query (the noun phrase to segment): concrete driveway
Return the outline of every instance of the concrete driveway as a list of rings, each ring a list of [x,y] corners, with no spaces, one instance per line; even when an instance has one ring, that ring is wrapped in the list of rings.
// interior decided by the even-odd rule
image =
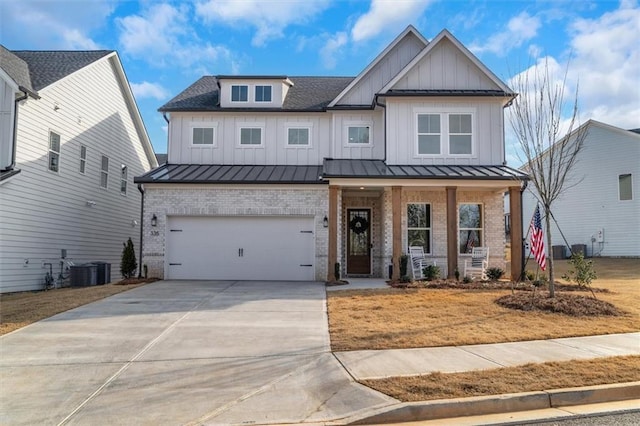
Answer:
[[[240,424],[319,422],[340,419],[368,409],[390,405],[397,401],[355,383],[330,352],[324,284],[306,282],[160,281],[63,313],[0,338],[0,425],[51,425],[70,424],[93,425],[131,425]]]

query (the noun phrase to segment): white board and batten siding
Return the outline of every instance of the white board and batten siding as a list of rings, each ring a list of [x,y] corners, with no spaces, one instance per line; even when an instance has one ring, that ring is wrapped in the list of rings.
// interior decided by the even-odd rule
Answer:
[[[384,143],[385,139],[384,114],[380,108],[370,112],[333,112],[333,122],[332,147],[331,158],[361,159],[365,160],[378,159],[384,159]],[[369,126],[369,144],[357,144],[349,143],[348,130],[352,126]]]
[[[5,292],[41,289],[45,272],[42,262],[54,262],[54,276],[59,272],[60,249],[67,249],[67,258],[77,264],[93,261],[104,261],[112,264],[111,277],[117,280],[120,276],[119,267],[123,244],[131,236],[138,254],[140,207],[141,196],[132,180],[152,168],[145,152],[115,71],[115,57],[99,60],[40,91],[41,100],[30,99],[21,105],[18,123],[17,167],[22,171],[0,187],[0,217],[0,291]],[[59,173],[48,170],[49,131],[59,134],[61,143]],[[101,161],[102,154],[109,158],[108,189],[100,187]],[[128,170],[126,195],[121,195],[121,165],[126,165]],[[86,146],[87,153],[85,174],[80,173],[80,145]]]
[[[19,91],[13,81],[0,69],[0,169],[4,169],[11,164],[12,158],[13,126],[15,104],[14,100],[16,95]]]
[[[640,135],[601,123],[591,121],[587,123],[588,131],[583,148],[567,185],[574,185],[564,192],[553,204],[553,213],[569,245],[586,244],[587,254],[608,257],[640,257]],[[530,183],[523,196],[523,219],[525,228],[528,227],[536,202],[532,192],[534,186]],[[632,200],[619,200],[619,175],[632,174]],[[556,225],[552,222],[552,245],[566,245]],[[593,236],[596,240],[599,229],[603,231],[603,242],[591,241]]]

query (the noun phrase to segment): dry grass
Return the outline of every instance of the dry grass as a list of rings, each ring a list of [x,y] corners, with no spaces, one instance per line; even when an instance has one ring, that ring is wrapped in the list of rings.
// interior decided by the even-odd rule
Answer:
[[[405,402],[502,394],[586,386],[604,384],[640,381],[640,356],[624,356],[598,359],[562,362],[552,362],[541,364],[528,364],[522,366],[472,372],[443,374],[439,373],[413,377],[400,377],[377,380],[368,380],[361,382],[372,388]]]
[[[507,290],[472,290],[392,289],[330,292],[328,298],[329,324],[333,350],[387,349],[493,343],[640,331],[640,259],[595,259],[595,268],[599,278],[594,283],[594,287],[609,288],[610,292],[597,294],[598,298],[614,305],[626,314],[615,317],[573,317],[548,312],[528,311],[516,311],[502,307],[494,303],[495,299],[511,293]],[[567,261],[557,261],[558,276],[567,270]]]
[[[111,284],[78,288],[65,288],[47,291],[13,293],[9,294],[0,294],[0,336],[48,317],[104,298],[146,284],[140,283],[123,285]]]

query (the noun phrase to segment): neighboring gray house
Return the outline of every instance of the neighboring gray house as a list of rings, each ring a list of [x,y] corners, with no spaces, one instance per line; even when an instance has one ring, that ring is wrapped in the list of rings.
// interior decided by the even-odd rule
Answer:
[[[515,205],[519,207],[521,182],[527,175],[504,165],[503,110],[516,95],[445,29],[430,42],[410,25],[356,77],[231,76],[204,76],[159,109],[169,120],[168,163],[134,180],[145,185],[143,261],[151,275],[174,279],[332,280],[337,262],[342,276],[386,277],[390,272],[398,278],[400,257],[411,246],[419,244],[448,277],[468,256],[472,246],[489,246],[491,265],[505,267],[502,193],[512,191]],[[512,265],[513,274],[519,274],[519,261]],[[522,234],[512,233],[518,242]],[[520,250],[512,258],[520,259]]]
[[[626,130],[590,119],[579,128],[574,134],[580,130],[586,131],[583,147],[576,164],[568,179],[569,188],[553,203],[552,212],[560,228],[552,221],[552,242],[554,246],[565,246],[566,257],[570,254],[567,246],[584,245],[588,256],[621,257],[640,257],[640,198],[637,191],[640,186],[640,134],[635,131]],[[523,195],[523,212],[526,227],[534,211],[536,202],[535,188],[530,184]],[[560,229],[568,241],[562,239]]]
[[[0,293],[42,289],[44,277],[51,263],[55,277],[70,264],[61,262],[66,251],[66,261],[79,264],[91,261],[103,261],[112,264],[111,278],[118,279],[120,258],[124,242],[131,237],[137,246],[140,236],[140,216],[141,194],[133,183],[133,177],[145,173],[158,164],[118,56],[114,51],[10,51],[0,45],[0,201]]]

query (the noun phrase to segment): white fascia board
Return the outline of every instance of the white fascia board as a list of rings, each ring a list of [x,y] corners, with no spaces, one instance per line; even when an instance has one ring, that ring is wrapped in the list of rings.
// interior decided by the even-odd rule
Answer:
[[[14,92],[21,92],[20,88],[19,90],[19,86],[1,67],[0,69],[0,79],[4,81],[12,88]]]

